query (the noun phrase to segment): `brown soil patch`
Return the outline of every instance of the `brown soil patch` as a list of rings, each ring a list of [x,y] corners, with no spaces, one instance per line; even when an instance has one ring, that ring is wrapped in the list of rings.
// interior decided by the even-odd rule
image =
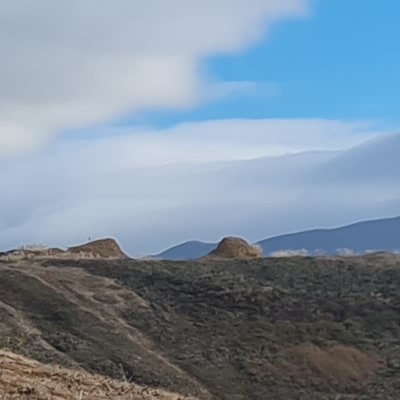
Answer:
[[[227,237],[222,240],[218,245],[217,248],[210,253],[210,256],[214,257],[227,258],[236,258],[240,259],[253,258],[262,258],[262,251],[256,246],[251,245],[245,240],[241,238]]]
[[[372,379],[376,377],[376,373],[383,367],[383,361],[381,358],[367,354],[355,348],[339,345],[323,349],[310,344],[304,344],[286,350],[281,353],[282,360],[281,365],[288,373],[293,378],[317,384],[325,384],[346,387],[361,384],[365,384]]]
[[[121,382],[98,375],[92,375],[82,371],[64,369],[56,366],[47,366],[23,357],[8,352],[0,351],[0,399],[5,400],[23,400],[27,399],[44,400],[52,399],[57,400],[83,400],[88,399],[92,400],[113,399],[150,400],[154,399],[163,400],[189,400],[188,398],[158,390],[143,387],[125,382]]]

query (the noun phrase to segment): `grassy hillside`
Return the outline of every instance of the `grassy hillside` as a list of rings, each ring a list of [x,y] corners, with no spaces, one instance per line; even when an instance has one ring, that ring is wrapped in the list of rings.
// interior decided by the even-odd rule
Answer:
[[[400,351],[398,345],[400,334],[400,257],[381,254],[361,258],[325,259],[300,258],[242,261],[168,262],[123,260],[119,261],[105,261],[97,260],[0,263],[0,347],[28,356],[45,363],[54,362],[67,367],[82,367],[88,371],[205,399],[243,400],[248,399],[300,400],[359,399],[398,399],[400,395]]]

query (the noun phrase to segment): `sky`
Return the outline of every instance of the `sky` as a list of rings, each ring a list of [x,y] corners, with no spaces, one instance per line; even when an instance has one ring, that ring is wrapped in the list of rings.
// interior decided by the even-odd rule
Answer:
[[[64,4],[50,0],[3,0],[0,5],[0,177],[3,189],[0,198],[0,250],[31,243],[66,246],[101,237],[114,236],[132,256],[151,254],[188,239],[215,241],[226,235],[241,235],[253,241],[274,235],[317,227],[331,227],[364,219],[400,215],[400,192],[396,189],[400,168],[396,155],[400,149],[399,131],[400,67],[398,1],[354,0],[168,0],[72,0]]]

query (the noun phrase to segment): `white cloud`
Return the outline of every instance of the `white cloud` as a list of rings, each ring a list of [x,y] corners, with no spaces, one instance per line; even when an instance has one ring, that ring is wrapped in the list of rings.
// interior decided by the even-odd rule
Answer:
[[[239,51],[259,39],[272,24],[285,18],[306,15],[308,0],[83,0],[71,0],[67,2],[56,2],[52,0],[5,0],[0,2],[0,50],[1,54],[0,73],[0,155],[30,150],[46,141],[54,134],[95,123],[104,123],[128,112],[139,111],[147,107],[178,108],[191,106],[200,100],[205,91],[201,63],[204,58],[214,54]]]

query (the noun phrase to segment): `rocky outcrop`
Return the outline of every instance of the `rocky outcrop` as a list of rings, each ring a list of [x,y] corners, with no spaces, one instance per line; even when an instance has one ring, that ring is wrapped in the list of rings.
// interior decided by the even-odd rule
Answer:
[[[84,258],[94,258],[121,259],[128,258],[127,256],[121,249],[117,242],[113,239],[108,238],[106,239],[102,239],[89,242],[85,244],[73,247],[68,248],[67,253]]]
[[[262,258],[262,250],[258,247],[250,244],[245,240],[241,238],[231,237],[226,237],[218,244],[217,248],[208,255],[212,257],[225,258],[230,258],[245,259],[249,258],[251,259],[258,258]]]

